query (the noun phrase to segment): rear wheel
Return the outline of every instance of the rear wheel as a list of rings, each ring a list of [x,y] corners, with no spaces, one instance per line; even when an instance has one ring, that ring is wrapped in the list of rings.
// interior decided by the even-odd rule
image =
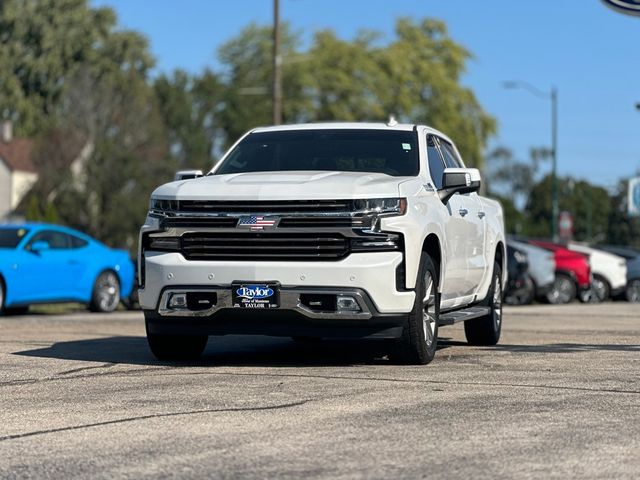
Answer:
[[[150,333],[147,324],[147,339],[149,347],[153,354],[158,360],[167,361],[176,361],[195,360],[199,358],[205,349],[209,337],[205,335],[174,335]]]
[[[626,290],[626,298],[628,302],[635,303],[640,303],[640,279],[634,279],[629,281]]]
[[[437,277],[435,264],[428,254],[424,253],[421,260],[416,287],[416,297],[413,310],[409,313],[407,322],[403,329],[402,337],[398,340],[391,358],[399,363],[406,364],[422,365],[430,363],[436,354],[439,315],[440,309],[440,296],[437,290]]]
[[[469,344],[474,345],[494,345],[498,343],[501,334],[502,320],[502,297],[503,293],[502,286],[502,272],[501,265],[497,261],[494,265],[492,283],[490,289],[485,300],[482,302],[484,306],[488,306],[490,310],[488,315],[475,319],[466,321],[464,324],[466,338]]]
[[[113,311],[117,308],[120,301],[120,283],[116,274],[111,271],[105,271],[100,274],[96,280],[93,290],[92,297],[89,307],[91,311],[107,313]]]
[[[556,275],[552,287],[546,295],[547,301],[552,304],[565,304],[569,303],[575,299],[577,294],[577,291],[575,283],[569,275],[562,273],[556,273]]]

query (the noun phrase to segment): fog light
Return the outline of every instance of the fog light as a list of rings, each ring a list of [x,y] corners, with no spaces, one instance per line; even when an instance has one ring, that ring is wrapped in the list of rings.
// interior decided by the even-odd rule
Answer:
[[[350,296],[345,296],[341,295],[337,297],[337,311],[361,312],[361,309],[357,301],[354,297]]]
[[[187,304],[187,297],[185,293],[178,293],[176,294],[172,294],[170,297],[169,304],[169,308],[185,308]]]

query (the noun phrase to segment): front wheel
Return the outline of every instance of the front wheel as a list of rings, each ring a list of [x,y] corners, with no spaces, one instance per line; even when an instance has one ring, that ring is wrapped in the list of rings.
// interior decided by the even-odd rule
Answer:
[[[398,340],[391,358],[399,363],[405,364],[424,365],[432,361],[436,353],[439,315],[440,309],[440,296],[437,290],[437,277],[435,264],[429,255],[424,253],[421,259],[416,288],[416,297],[413,309],[408,316],[407,322],[403,328],[402,337]]]
[[[500,338],[502,323],[502,271],[501,266],[497,261],[494,265],[492,281],[491,286],[486,298],[482,303],[490,309],[486,316],[475,319],[465,321],[464,326],[466,339],[470,345],[483,345],[488,346],[497,344]]]
[[[91,301],[89,305],[89,309],[94,312],[100,312],[105,313],[112,312],[117,308],[120,301],[120,283],[116,274],[111,271],[104,271],[98,277],[94,285]]]
[[[593,298],[592,303],[600,303],[605,301],[609,299],[610,295],[610,288],[608,283],[606,279],[601,276],[596,274],[593,279],[592,284]]]
[[[557,273],[554,280],[552,287],[549,291],[546,296],[547,301],[551,304],[566,304],[571,302],[576,298],[577,292],[576,285],[571,277],[563,273]]]
[[[529,275],[526,275],[522,280],[522,287],[511,290],[507,290],[504,301],[509,305],[528,305],[532,303],[535,297],[535,284]]]
[[[147,339],[150,350],[157,359],[163,361],[180,361],[197,360],[204,351],[209,337],[205,335],[171,335],[150,333],[147,327]]]
[[[626,290],[626,298],[628,302],[635,303],[640,303],[640,279],[634,279],[629,281]]]
[[[0,279],[0,314],[1,316],[4,310],[5,294],[5,289],[4,284],[1,278]]]

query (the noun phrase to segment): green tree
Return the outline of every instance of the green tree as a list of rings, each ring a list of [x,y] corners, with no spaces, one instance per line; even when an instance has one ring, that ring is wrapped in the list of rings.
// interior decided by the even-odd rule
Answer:
[[[313,121],[386,121],[392,113],[402,121],[428,124],[452,135],[468,166],[482,166],[482,154],[488,138],[496,129],[495,120],[482,109],[472,91],[460,83],[468,61],[472,58],[469,52],[450,38],[444,23],[429,19],[418,22],[400,18],[396,26],[396,39],[385,45],[381,43],[381,34],[364,30],[353,40],[342,40],[329,30],[317,32],[307,52],[301,52],[299,39],[286,24],[282,33],[284,108],[284,122]],[[227,146],[250,128],[271,123],[271,28],[251,25],[220,48],[219,59],[223,67],[221,77],[224,84],[223,105],[219,118]]]
[[[558,179],[559,205],[561,211],[568,211],[573,217],[573,232],[575,240],[593,242],[602,242],[607,240],[609,222],[610,202],[608,193],[604,188],[593,185],[583,180],[576,180],[568,177]],[[534,236],[551,237],[551,176],[547,175],[532,190],[526,208],[528,220],[527,234]]]
[[[382,70],[383,52],[381,48],[376,48],[374,44],[377,36],[372,32],[363,32],[353,41],[340,40],[332,31],[323,31],[316,34],[311,48],[308,54],[308,65],[313,74],[310,78],[310,90],[313,100],[313,107],[309,114],[309,118],[314,121],[386,121],[390,113],[399,113],[388,110],[381,95],[388,87],[392,78]]]
[[[18,134],[32,136],[51,126],[54,112],[63,96],[71,78],[82,68],[95,68],[98,75],[113,68],[128,68],[144,71],[152,65],[152,59],[147,50],[145,38],[136,33],[124,30],[116,30],[116,17],[113,11],[107,8],[90,8],[86,0],[2,0],[0,4],[0,117],[13,120]]]
[[[41,175],[25,204],[29,215],[34,216],[34,210],[39,211],[43,217],[52,204],[61,222],[78,228],[111,245],[125,247],[134,251],[138,229],[145,217],[150,193],[155,187],[171,178],[173,169],[167,159],[164,129],[156,107],[152,88],[134,71],[114,73],[98,79],[86,70],[70,81],[72,85],[63,99],[55,127],[42,135],[34,160],[40,171],[48,170],[48,175]],[[37,198],[40,203],[38,209],[34,209],[33,198]]]
[[[222,85],[217,75],[207,69],[201,76],[192,76],[181,70],[176,70],[171,76],[161,75],[154,81],[154,88],[163,120],[167,129],[170,153],[177,168],[199,168],[207,171],[214,165],[216,157],[222,147],[220,139],[221,135],[218,116],[222,106]]]
[[[487,194],[500,200],[503,206],[505,218],[505,224],[508,234],[524,234],[530,230],[527,216],[524,211],[525,206],[533,188],[536,185],[540,163],[550,158],[550,152],[543,148],[531,148],[529,161],[518,160],[510,149],[503,147],[497,147],[487,155],[484,170],[483,181]]]
[[[272,121],[272,102],[270,93],[272,73],[272,29],[251,24],[241,31],[239,35],[222,45],[218,51],[218,58],[222,66],[221,76],[224,86],[222,93],[224,104],[218,117],[224,136],[225,146],[229,146],[248,130],[257,126],[271,125]],[[281,26],[281,49],[283,61],[282,69],[284,106],[283,111],[283,123],[293,123],[306,120],[311,105],[306,90],[309,84],[307,58],[299,51],[300,43],[299,35],[292,32],[286,23]]]
[[[481,108],[472,90],[461,85],[461,77],[465,73],[467,62],[473,58],[470,52],[450,37],[444,22],[428,19],[416,22],[403,18],[396,23],[396,39],[385,51],[385,69],[390,79],[390,89],[386,90],[385,109],[411,122],[424,122],[440,130],[451,134],[467,165],[483,168],[483,151],[489,136],[495,132],[496,121]]]

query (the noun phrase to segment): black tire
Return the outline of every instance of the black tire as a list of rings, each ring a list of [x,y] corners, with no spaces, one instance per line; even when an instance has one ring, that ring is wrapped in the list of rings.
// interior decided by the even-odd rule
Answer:
[[[129,311],[137,310],[141,310],[140,309],[137,298],[137,293],[135,296],[133,293],[128,297],[122,298],[121,301],[122,305]]]
[[[294,336],[290,338],[294,341],[294,342],[302,344],[314,344],[319,343],[323,340],[322,339],[321,337],[299,336]]]
[[[594,289],[592,285],[587,288],[581,290],[578,294],[578,300],[582,303],[589,304],[593,304],[600,303]]]
[[[625,293],[626,298],[628,302],[635,303],[640,303],[640,279],[633,279],[628,282]]]
[[[526,275],[523,281],[524,285],[520,288],[514,291],[507,291],[504,300],[506,304],[511,305],[528,305],[532,303],[535,297],[535,285],[532,279],[529,275]]]
[[[0,315],[2,315],[4,311],[5,298],[6,294],[5,286],[2,277],[0,277]]]
[[[116,310],[120,301],[120,282],[116,273],[112,271],[103,271],[97,278],[94,284],[91,301],[90,300],[89,309],[94,312],[108,313]]]
[[[440,308],[440,295],[437,288],[438,284],[437,269],[432,259],[427,253],[423,253],[420,263],[416,285],[416,297],[413,309],[408,315],[407,321],[403,329],[402,337],[398,340],[390,357],[392,361],[403,364],[422,365],[430,363],[434,358],[437,348],[437,339]]]
[[[465,334],[467,341],[470,345],[478,345],[485,346],[496,345],[500,339],[502,324],[502,298],[503,294],[502,279],[502,269],[500,264],[495,262],[492,276],[492,282],[489,290],[487,296],[482,303],[482,305],[489,307],[490,311],[488,315],[467,321],[464,324]]]
[[[29,310],[29,306],[25,306],[15,307],[5,308],[4,310],[4,314],[7,315],[23,315],[27,314]]]
[[[551,304],[566,304],[572,302],[577,297],[577,287],[572,277],[562,272],[557,272],[552,287],[546,295],[546,300]]]
[[[598,274],[594,274],[591,288],[592,290],[593,296],[591,300],[592,303],[601,303],[609,299],[611,290],[610,286],[608,282],[605,278]]]
[[[163,361],[180,361],[197,360],[204,351],[209,337],[205,335],[178,335],[158,334],[150,333],[147,325],[147,339],[150,350],[157,359]]]

